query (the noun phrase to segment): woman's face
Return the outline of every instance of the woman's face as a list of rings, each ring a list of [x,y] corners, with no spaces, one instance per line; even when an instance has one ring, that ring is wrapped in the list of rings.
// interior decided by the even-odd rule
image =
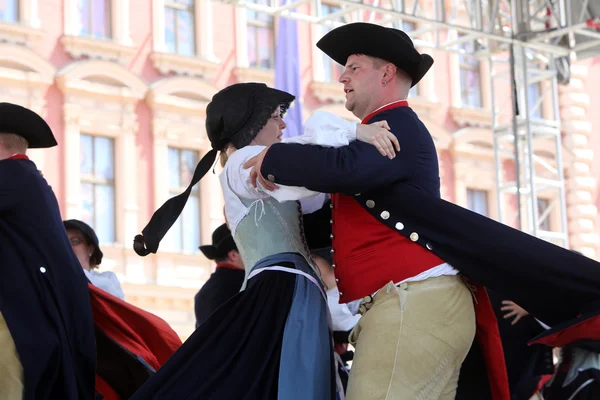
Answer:
[[[281,138],[283,133],[282,130],[286,128],[286,125],[280,115],[280,107],[278,107],[272,114],[267,123],[251,143],[253,145],[269,146],[275,143],[281,142]]]
[[[90,270],[91,267],[90,262],[90,258],[94,250],[94,246],[87,244],[84,235],[80,231],[71,229],[67,229],[67,233],[74,252],[76,255],[83,269]]]

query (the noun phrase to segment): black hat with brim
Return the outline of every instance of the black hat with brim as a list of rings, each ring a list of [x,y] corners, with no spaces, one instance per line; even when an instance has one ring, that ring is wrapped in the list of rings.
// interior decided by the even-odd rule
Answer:
[[[217,150],[223,150],[228,143],[233,143],[238,148],[248,145],[263,128],[275,110],[279,106],[282,115],[286,112],[295,97],[289,93],[269,87],[263,83],[242,83],[232,85],[218,92],[207,106],[206,131],[213,148]]]
[[[14,134],[23,138],[28,142],[28,148],[48,148],[58,145],[50,127],[43,118],[33,111],[19,105],[4,102],[0,104],[0,133]]]
[[[210,260],[225,258],[230,250],[237,250],[237,247],[229,229],[226,224],[222,224],[212,234],[212,245],[203,245],[199,246],[200,251]]]
[[[86,240],[88,244],[94,246],[94,250],[90,258],[90,263],[94,265],[100,265],[103,257],[103,254],[99,246],[99,240],[93,228],[84,222],[76,219],[72,219],[63,221],[65,229],[71,229],[76,230],[82,233]]]
[[[391,63],[408,74],[412,79],[412,86],[416,85],[433,65],[433,58],[427,54],[421,54],[416,50],[412,41],[406,33],[400,30],[369,23],[350,23],[332,30],[322,37],[317,43],[317,47],[339,64],[345,65],[350,55],[359,54],[380,58]]]

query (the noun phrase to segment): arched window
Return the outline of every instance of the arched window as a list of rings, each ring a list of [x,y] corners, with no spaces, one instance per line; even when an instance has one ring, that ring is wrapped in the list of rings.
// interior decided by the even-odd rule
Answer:
[[[138,171],[136,137],[138,127],[135,105],[145,94],[146,86],[140,79],[119,64],[102,61],[81,61],[69,65],[58,72],[56,81],[64,96],[64,124],[65,168],[66,218],[76,218],[84,220],[94,228],[104,248],[129,246],[139,226],[138,221],[138,184],[136,174],[124,171]]]

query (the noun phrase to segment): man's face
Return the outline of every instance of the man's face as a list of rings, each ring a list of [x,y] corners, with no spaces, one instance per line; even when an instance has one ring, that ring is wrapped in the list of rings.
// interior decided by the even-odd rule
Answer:
[[[339,82],[344,84],[344,90],[346,94],[346,108],[359,118],[364,118],[378,106],[380,82],[383,76],[383,72],[379,69],[375,68],[371,57],[360,55],[351,55],[347,60],[344,72],[340,77]]]

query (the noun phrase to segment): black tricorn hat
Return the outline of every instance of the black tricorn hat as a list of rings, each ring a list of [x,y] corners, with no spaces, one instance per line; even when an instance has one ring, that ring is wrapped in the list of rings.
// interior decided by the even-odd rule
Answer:
[[[222,224],[212,233],[212,245],[202,245],[198,247],[206,257],[211,260],[219,259],[225,257],[230,250],[238,250],[230,231],[226,224]]]
[[[361,54],[382,59],[392,63],[398,68],[406,72],[412,79],[412,86],[416,85],[423,77],[434,63],[433,58],[429,55],[420,53],[416,50],[412,41],[406,33],[400,30],[369,23],[350,23],[332,30],[322,37],[317,43],[317,47],[341,65],[345,65],[349,56],[356,54]]]
[[[28,143],[28,148],[48,148],[58,145],[51,129],[42,117],[33,111],[19,105],[4,102],[0,104],[0,133],[11,133],[19,136],[25,139]]]
[[[90,263],[94,265],[100,265],[103,257],[103,254],[100,249],[99,245],[99,241],[97,236],[93,228],[81,220],[72,219],[63,221],[65,229],[71,229],[80,231],[86,239],[87,243],[94,246],[94,250],[90,258]]]

